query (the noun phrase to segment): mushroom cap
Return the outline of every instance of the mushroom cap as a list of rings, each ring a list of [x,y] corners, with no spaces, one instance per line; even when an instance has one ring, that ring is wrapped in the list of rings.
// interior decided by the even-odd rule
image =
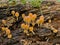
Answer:
[[[2,27],[2,31],[5,31],[5,27]]]
[[[12,13],[14,16],[15,12],[16,11],[11,11],[11,15]]]
[[[15,16],[18,17],[19,15],[18,11],[17,13],[16,11]]]
[[[33,27],[29,27],[29,31],[33,31]]]
[[[9,39],[12,38],[12,34],[9,34],[8,37]]]
[[[25,14],[22,14],[22,18],[26,17],[25,16]]]
[[[11,33],[10,30],[11,29],[6,28],[6,33],[7,35]]]
[[[2,23],[5,24],[6,24],[6,20],[2,20]]]
[[[41,14],[40,19],[44,19],[44,16],[42,15]]]
[[[25,24],[23,22],[21,25],[22,30],[23,29],[25,29]]]
[[[57,33],[59,31],[55,29],[55,30],[52,31],[55,33]]]
[[[26,31],[27,30],[29,29],[29,25],[26,24],[25,27]]]
[[[51,23],[51,20],[47,21],[50,23]]]
[[[29,13],[29,17],[32,17],[33,14],[31,13]]]

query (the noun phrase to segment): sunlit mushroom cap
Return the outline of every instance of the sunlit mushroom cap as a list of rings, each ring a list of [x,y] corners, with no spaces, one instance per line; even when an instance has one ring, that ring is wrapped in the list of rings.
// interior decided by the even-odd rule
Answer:
[[[5,24],[6,24],[6,20],[2,20],[2,23]]]
[[[22,30],[23,29],[25,29],[25,24],[23,22],[21,25]]]
[[[41,14],[40,19],[45,17],[42,15]]]
[[[9,39],[12,38],[12,34],[8,34],[10,35],[7,36]]]
[[[33,14],[31,13],[29,13],[29,15],[31,18]]]
[[[31,18],[29,16],[25,16],[23,20],[27,23],[30,23],[31,22]]]
[[[33,27],[29,27],[29,31],[33,31]]]
[[[52,31],[55,33],[57,33],[59,31],[55,29],[55,30]]]
[[[32,16],[35,18],[37,18],[37,15],[35,14]]]
[[[16,11],[11,11],[11,15],[12,13],[14,16],[15,12]]]
[[[26,28],[28,31],[29,25],[27,23],[25,26],[25,30]]]
[[[18,11],[17,13],[16,11],[15,16],[18,17],[19,15]]]
[[[11,33],[10,30],[11,29],[6,28],[6,33],[7,35]]]
[[[47,21],[50,23],[51,23],[51,20]]]
[[[26,17],[25,16],[25,14],[22,14],[22,18]]]
[[[31,19],[28,15],[27,17],[27,22],[30,23],[31,21]]]
[[[2,31],[5,31],[5,27],[2,27]]]

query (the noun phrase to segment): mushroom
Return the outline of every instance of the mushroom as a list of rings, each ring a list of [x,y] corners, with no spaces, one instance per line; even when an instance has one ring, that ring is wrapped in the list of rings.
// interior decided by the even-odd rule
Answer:
[[[6,20],[2,20],[2,23],[5,24],[8,22]]]
[[[23,31],[25,32],[23,33],[28,34],[28,31],[26,30]]]
[[[6,35],[7,35],[11,34],[10,29],[6,28],[5,32],[6,30]]]
[[[23,23],[22,25],[21,23],[21,28],[24,29],[24,33],[28,34],[29,25]]]
[[[23,29],[25,29],[25,24],[23,22],[21,25],[22,30]]]
[[[8,34],[10,35],[6,36],[10,39],[12,38],[12,34]]]
[[[32,19],[33,14],[31,13],[30,12],[28,16],[31,18],[29,19]]]
[[[36,22],[38,25],[39,26],[40,25],[40,21],[39,18]]]
[[[0,28],[3,30],[1,31],[5,31],[6,28],[4,27]]]
[[[24,21],[28,24],[32,23],[31,22],[31,20],[29,16],[25,16]]]
[[[41,18],[39,19],[40,21],[39,22],[41,26],[44,22],[44,16],[43,15],[39,17]]]
[[[49,23],[51,23],[51,20],[48,20]]]
[[[15,12],[16,11],[11,11],[11,13],[14,17]]]
[[[35,14],[33,15],[31,21],[32,19],[32,25],[34,26],[35,25],[35,21],[37,17],[37,15]]]
[[[28,16],[31,17],[32,17],[33,14],[31,13],[30,12]]]
[[[16,12],[15,15],[18,21],[19,14],[20,13]]]
[[[35,13],[32,17],[32,22],[34,22],[36,20],[37,16]]]
[[[55,29],[54,28],[53,33],[57,33],[59,31]]]
[[[30,35],[28,33],[29,25],[27,23],[25,26],[24,33],[27,33],[25,34]]]
[[[22,14],[22,18],[24,19],[25,15],[26,14]]]
[[[34,34],[35,34],[33,30],[35,29],[33,27],[29,27],[29,31],[30,31]]]
[[[29,25],[27,23],[25,26],[26,31],[27,30],[29,29]]]

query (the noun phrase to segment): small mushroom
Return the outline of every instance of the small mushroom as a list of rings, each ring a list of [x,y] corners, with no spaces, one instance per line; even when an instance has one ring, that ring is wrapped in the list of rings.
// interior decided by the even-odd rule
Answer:
[[[37,16],[35,13],[31,18],[33,19],[31,19],[33,23],[36,19],[37,17]]]
[[[51,20],[47,21],[50,23],[51,23]]]
[[[26,14],[22,14],[22,18],[24,19],[25,15]]]
[[[31,17],[32,17],[33,14],[31,13],[30,12],[28,16]]]
[[[5,32],[6,30],[6,35],[9,35],[11,33],[10,29],[6,28]]]
[[[0,28],[3,30],[1,31],[5,31],[5,27]]]
[[[6,36],[10,39],[12,38],[12,34],[8,34],[10,35]]]
[[[57,33],[59,31],[55,29],[54,28],[53,33]]]
[[[19,14],[20,13],[16,12],[15,15],[18,21]]]
[[[44,22],[44,16],[43,15],[39,17],[41,18],[39,20],[41,21],[39,22],[41,26]]]
[[[6,20],[2,20],[2,23],[5,24],[8,22]]]
[[[29,29],[29,25],[27,23],[25,26],[26,31],[27,30]]]
[[[25,30],[23,32],[28,35],[28,33],[29,25],[23,23],[22,25],[21,23],[21,28]]]
[[[23,22],[21,25],[22,30],[23,29],[25,29],[25,24]]]
[[[14,17],[15,12],[16,11],[11,11],[11,13]]]
[[[28,16],[31,18],[29,19],[32,19],[33,14],[31,13],[30,12]]]
[[[29,27],[29,31],[30,31],[34,34],[35,34],[33,30],[35,29],[33,27]]]
[[[29,16],[25,16],[24,21],[28,24],[32,23],[31,22],[31,20]]]
[[[23,31],[25,32],[23,33],[28,34],[28,31],[26,30]]]

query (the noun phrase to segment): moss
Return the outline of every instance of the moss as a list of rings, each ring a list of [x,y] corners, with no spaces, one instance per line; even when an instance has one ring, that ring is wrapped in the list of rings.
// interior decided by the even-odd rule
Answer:
[[[40,7],[42,0],[33,0],[29,3],[34,7]]]

